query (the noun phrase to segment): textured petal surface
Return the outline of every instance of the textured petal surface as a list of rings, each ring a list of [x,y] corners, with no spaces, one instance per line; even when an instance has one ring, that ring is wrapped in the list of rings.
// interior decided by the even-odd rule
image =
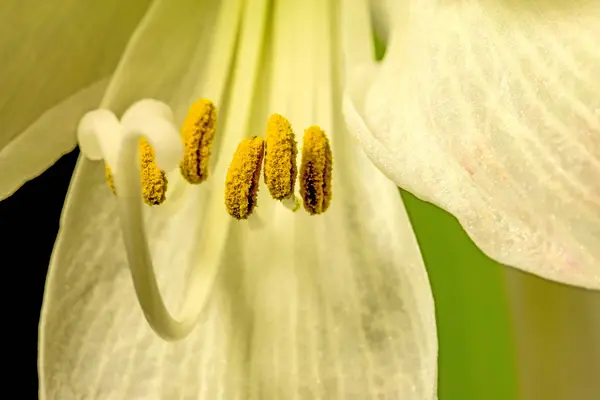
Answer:
[[[69,194],[49,272],[40,329],[41,399],[261,399],[286,398],[367,399],[374,398],[434,399],[437,350],[433,303],[428,280],[408,218],[396,189],[347,138],[339,112],[339,85],[331,85],[333,70],[314,61],[323,54],[312,52],[328,41],[332,10],[319,0],[321,19],[314,19],[304,2],[283,2],[275,11],[275,26],[261,27],[261,36],[277,28],[280,33],[264,37],[285,39],[253,48],[254,33],[245,27],[271,20],[256,14],[266,11],[263,0],[249,0],[243,22],[230,93],[230,116],[226,114],[221,149],[235,148],[237,135],[252,135],[264,130],[268,115],[276,109],[289,113],[298,130],[317,119],[331,136],[335,160],[333,204],[325,215],[312,217],[303,212],[292,213],[268,197],[266,187],[260,190],[258,213],[266,225],[260,230],[250,230],[248,225],[235,222],[229,231],[217,281],[198,328],[187,338],[177,343],[164,343],[149,328],[138,305],[127,266],[113,198],[104,181],[102,164],[85,161],[80,162]],[[206,268],[198,243],[209,243],[217,226],[207,223],[216,212],[220,223],[230,223],[220,197],[217,209],[207,209],[215,191],[221,196],[229,154],[220,154],[212,177],[205,188],[187,192],[175,209],[148,212],[146,225],[159,280],[169,308],[176,310],[188,271],[193,268]],[[146,65],[162,66],[162,54]],[[250,54],[264,54],[254,66]],[[122,98],[116,95],[112,98],[118,105]],[[330,85],[314,85],[319,80]]]
[[[39,175],[63,155],[71,151],[76,145],[76,129],[80,116],[84,113],[98,106],[108,83],[108,79],[104,79],[76,93],[45,112],[32,124],[6,146],[0,150],[0,170],[3,171],[0,177],[0,200],[11,195],[25,182]]]
[[[453,213],[481,249],[495,259],[552,280],[592,288],[600,288],[600,186],[597,178],[600,172],[600,56],[596,48],[600,31],[600,3],[591,0],[526,2],[491,0],[483,2],[462,0],[450,2],[425,1],[411,8],[411,21],[395,31],[386,58],[381,66],[366,67],[358,72],[346,99],[345,115],[349,125],[374,163],[397,184]]]
[[[2,171],[9,171],[10,184],[4,180],[0,184],[0,199],[9,195],[27,179],[34,177],[64,153],[74,147],[73,134],[70,125],[73,121],[68,118],[63,126],[56,118],[67,111],[81,112],[86,110],[77,106],[75,99],[81,100],[83,105],[90,107],[98,106],[92,102],[95,84],[112,73],[131,34],[151,0],[108,0],[99,2],[87,3],[76,0],[62,0],[42,3],[27,0],[23,1],[3,1],[0,5],[0,87],[0,154],[3,164],[9,160],[12,164]],[[31,159],[21,159],[22,164],[32,161],[33,165],[12,165],[14,157],[22,155],[25,144],[35,146],[36,141],[45,146],[43,150],[32,149]],[[47,129],[40,127],[41,122],[54,124]],[[21,139],[22,134],[28,137]]]

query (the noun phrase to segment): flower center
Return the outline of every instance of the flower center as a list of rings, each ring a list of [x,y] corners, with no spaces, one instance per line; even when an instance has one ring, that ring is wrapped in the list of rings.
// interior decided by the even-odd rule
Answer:
[[[78,130],[80,146],[83,153],[92,160],[105,160],[107,181],[118,201],[118,209],[129,266],[138,299],[150,326],[165,340],[180,340],[188,335],[198,319],[214,283],[233,219],[245,220],[249,227],[256,216],[260,176],[264,159],[264,180],[271,196],[286,208],[296,212],[300,205],[295,193],[295,183],[298,178],[304,207],[310,215],[320,214],[327,210],[331,201],[332,156],[329,142],[323,130],[315,126],[308,128],[299,142],[302,152],[301,168],[297,166],[298,147],[290,122],[280,114],[272,114],[266,125],[265,137],[243,138],[262,129],[260,120],[252,117],[279,112],[292,115],[297,122],[309,127],[317,116],[314,111],[319,110],[319,118],[329,130],[333,125],[330,94],[332,57],[328,45],[330,8],[320,7],[317,22],[313,21],[313,7],[322,3],[314,0],[298,15],[291,1],[275,8],[272,27],[268,24],[267,0],[249,0],[237,36],[242,39],[235,49],[235,68],[230,68],[231,58],[221,44],[222,40],[234,46],[236,34],[215,36],[215,43],[202,84],[193,85],[195,90],[184,90],[169,100],[178,112],[183,111],[181,104],[189,104],[192,93],[212,98],[215,102],[203,99],[193,103],[180,131],[175,127],[171,110],[166,104],[147,99],[137,102],[126,111],[120,121],[109,110],[96,110],[83,117]],[[179,318],[173,318],[165,305],[157,282],[144,226],[142,198],[146,204],[185,210],[196,200],[195,194],[202,193],[203,225],[210,229],[210,242],[200,241],[195,249],[202,259],[201,265],[191,267]],[[209,173],[221,175],[214,184],[214,175],[207,191],[185,190],[184,203],[176,202],[178,189],[208,181]],[[275,230],[290,225],[292,215],[281,209],[271,214],[269,220]],[[311,45],[304,36],[294,34],[306,22],[320,26],[324,41],[311,34]],[[221,105],[227,87],[226,118],[217,125],[216,104]],[[128,74],[117,72],[107,98],[116,97],[117,86]],[[224,29],[231,26],[229,8],[223,8],[218,26]],[[211,162],[212,144],[216,137],[218,141],[215,163]],[[304,54],[300,63],[295,62],[296,48]],[[312,56],[324,61],[325,68],[309,60]],[[224,183],[225,204],[223,208],[223,192],[214,188]],[[264,87],[257,84],[261,78],[268,78]],[[273,32],[272,41],[266,31],[269,25]],[[273,65],[272,74],[266,71],[269,65]],[[224,207],[232,219],[222,212]]]

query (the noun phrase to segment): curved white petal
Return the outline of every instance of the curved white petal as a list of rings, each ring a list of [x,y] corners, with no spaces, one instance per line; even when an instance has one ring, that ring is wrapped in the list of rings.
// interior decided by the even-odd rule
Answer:
[[[208,269],[206,247],[222,246],[215,238],[224,228],[228,232],[219,272],[198,327],[186,339],[171,344],[160,339],[148,326],[136,299],[127,265],[115,203],[104,181],[102,164],[80,161],[68,197],[48,277],[40,327],[40,399],[114,398],[141,399],[265,399],[276,398],[373,399],[377,398],[430,399],[435,397],[437,346],[432,295],[418,247],[396,187],[380,174],[352,144],[346,141],[339,112],[339,96],[322,73],[333,74],[323,54],[317,53],[325,68],[311,70],[316,56],[312,51],[329,40],[326,8],[314,19],[304,4],[292,1],[274,11],[282,34],[269,36],[283,41],[268,46],[260,64],[252,65],[263,46],[256,42],[252,32],[240,31],[241,41],[224,126],[221,150],[232,151],[240,137],[263,131],[273,100],[267,89],[273,86],[283,102],[273,102],[292,113],[300,137],[303,125],[318,117],[330,133],[334,154],[334,202],[325,215],[312,217],[301,211],[294,213],[267,197],[267,188],[261,189],[258,210],[266,225],[256,232],[243,223],[231,223],[222,204],[223,181],[231,154],[220,154],[212,177],[205,191],[190,190],[170,213],[162,213],[160,208],[148,213],[146,227],[161,290],[169,309],[178,310],[188,271]],[[264,22],[266,0],[249,0],[242,30]],[[286,96],[286,90],[309,89],[294,97]],[[313,45],[307,44],[305,32],[312,32]],[[315,87],[312,77],[329,84]],[[271,82],[271,68],[280,72]],[[312,1],[322,7],[329,2]],[[305,15],[297,20],[289,15]],[[111,98],[120,104],[121,96]],[[281,59],[291,62],[282,66]]]
[[[411,23],[396,29],[384,63],[360,70],[347,93],[345,114],[348,124],[372,160],[390,179],[423,199],[433,202],[456,216],[471,237],[486,254],[502,262],[556,281],[592,288],[600,288],[600,83],[600,54],[597,49],[600,32],[600,3],[594,0],[525,2],[486,1],[482,2],[463,0],[450,3],[429,1],[426,6],[411,8]]]
[[[93,91],[100,89],[95,85],[112,73],[131,34],[149,4],[149,0],[128,0],[125,5],[123,0],[110,0],[88,3],[77,0],[59,0],[37,4],[33,7],[31,3],[20,1],[5,1],[0,4],[0,88],[0,152],[4,162],[11,161],[2,170],[10,181],[2,182],[0,189],[0,199],[8,196],[26,180],[33,177],[74,146],[72,124],[77,112],[87,111],[86,107],[94,107],[100,99]],[[18,157],[23,155],[23,144],[31,144],[31,156],[16,164],[11,153]],[[64,125],[60,125],[59,115],[64,119]],[[39,124],[50,124],[48,130]]]
[[[10,196],[26,182],[38,176],[63,155],[71,151],[76,145],[76,131],[79,118],[87,111],[98,106],[108,83],[108,79],[104,79],[74,94],[45,112],[32,124],[0,150],[0,200]]]

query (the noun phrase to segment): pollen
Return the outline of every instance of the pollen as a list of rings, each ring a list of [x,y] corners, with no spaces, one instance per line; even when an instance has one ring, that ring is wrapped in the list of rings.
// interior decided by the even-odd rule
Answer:
[[[329,142],[324,131],[317,126],[313,126],[305,130],[303,141],[302,160],[300,170],[300,193],[303,199],[303,204],[306,211],[311,215],[320,214],[326,211],[330,204],[332,196],[332,169],[333,163],[332,154]]]
[[[112,173],[109,166],[105,162],[105,178],[108,186],[113,194],[114,195],[116,194],[116,190],[114,182],[114,177],[113,179]]]
[[[145,203],[149,205],[160,205],[166,200],[167,180],[165,172],[159,169],[155,161],[155,153],[152,147],[146,139],[141,139],[139,144],[140,156],[142,196]],[[112,193],[116,195],[116,190],[113,175],[109,166],[105,163],[105,175],[106,181]]]
[[[225,185],[225,205],[227,210],[230,215],[239,220],[248,218],[252,214],[257,203],[257,197],[261,170],[264,154],[264,140],[260,137],[255,137],[242,140],[239,144],[228,169]]]
[[[278,114],[273,114],[269,119],[267,124],[266,135],[264,169],[264,179],[267,186],[272,197],[277,200],[289,199],[293,196],[297,172],[296,162],[297,148],[294,133],[288,120],[284,117]]]
[[[192,184],[197,184],[201,183],[207,179],[209,175],[209,164],[212,145],[216,130],[216,107],[210,100],[204,99],[200,99],[193,104],[190,108],[181,130],[181,134],[184,145],[184,157],[180,164],[180,170],[182,175],[185,180]]]
[[[166,200],[167,180],[165,172],[159,169],[155,161],[155,151],[146,139],[142,138],[139,145],[140,149],[141,177],[142,195],[144,202],[149,205],[160,205]]]

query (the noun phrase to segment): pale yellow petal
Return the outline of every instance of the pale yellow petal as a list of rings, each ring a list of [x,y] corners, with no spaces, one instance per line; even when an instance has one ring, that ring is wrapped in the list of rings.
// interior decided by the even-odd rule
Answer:
[[[93,84],[74,94],[43,113],[39,118],[20,134],[12,139],[0,152],[0,200],[12,195],[19,187],[27,181],[34,178],[43,172],[63,155],[74,149],[76,145],[76,128],[81,115],[99,105],[109,80],[105,79]]]
[[[110,0],[95,2],[84,2],[77,0],[60,0],[44,2],[22,1],[2,1],[0,6],[0,53],[2,61],[0,67],[0,152],[6,147],[47,111],[72,96],[112,73],[130,36],[149,4],[149,0]],[[61,135],[61,131],[52,131],[51,135]]]

